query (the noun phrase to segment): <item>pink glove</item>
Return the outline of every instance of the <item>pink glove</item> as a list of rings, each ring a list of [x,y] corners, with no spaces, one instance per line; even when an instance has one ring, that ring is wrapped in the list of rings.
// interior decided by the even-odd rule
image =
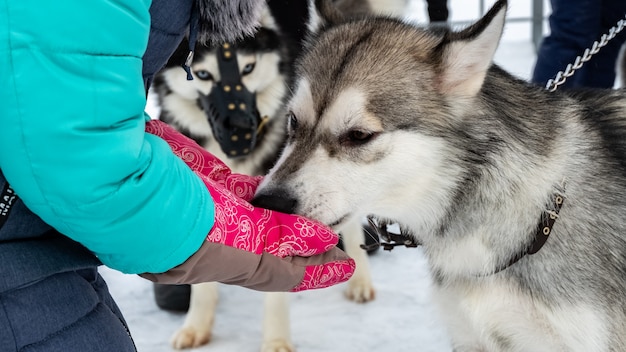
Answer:
[[[310,219],[254,207],[249,202],[262,178],[232,173],[224,163],[191,140],[161,121],[153,120],[146,123],[146,131],[164,139],[184,162],[202,178],[215,203],[215,223],[207,237],[207,244],[191,257],[190,266],[195,266],[207,262],[201,272],[189,274],[189,270],[196,272],[198,268],[191,269],[182,264],[186,281],[219,281],[267,291],[296,291],[326,287],[348,280],[353,274],[355,267],[354,261],[337,248],[338,236],[327,227]],[[214,263],[219,260],[222,273],[216,272],[206,276],[206,267],[217,267]],[[223,251],[229,254],[224,258],[218,257]],[[224,246],[231,247],[225,250]]]

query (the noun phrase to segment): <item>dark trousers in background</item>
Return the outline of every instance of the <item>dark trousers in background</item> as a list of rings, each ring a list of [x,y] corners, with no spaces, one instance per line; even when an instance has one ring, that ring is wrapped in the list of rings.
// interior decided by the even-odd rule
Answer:
[[[443,22],[447,21],[449,16],[449,12],[447,4],[447,0],[427,0],[427,8],[430,22]]]

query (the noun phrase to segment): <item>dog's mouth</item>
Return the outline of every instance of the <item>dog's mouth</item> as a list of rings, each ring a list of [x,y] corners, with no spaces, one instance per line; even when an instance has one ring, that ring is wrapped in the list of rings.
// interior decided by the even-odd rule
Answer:
[[[264,130],[263,128],[268,119],[260,114],[256,104],[256,93],[248,90],[242,79],[242,75],[239,71],[237,57],[237,51],[234,44],[225,44],[218,48],[217,57],[221,80],[215,83],[208,95],[201,94],[200,104],[205,112],[214,136],[224,153],[230,158],[244,157],[250,154],[255,148]]]
[[[244,157],[250,154],[256,147],[264,131],[263,127],[267,121],[267,117],[262,117],[256,107],[256,96],[250,92],[247,97],[235,97],[225,98],[220,86],[219,85],[214,88],[209,96],[201,96],[200,102],[206,115],[212,130],[214,137],[219,144],[223,152],[230,158]]]
[[[281,189],[272,189],[274,190],[258,193],[250,202],[251,204],[258,207],[289,214],[298,214],[316,219],[316,217],[306,214],[301,214],[297,211],[299,207],[299,203],[297,199],[291,195],[288,191]],[[352,213],[347,213],[333,221],[328,222],[326,221],[322,221],[328,226],[334,229],[340,227],[348,221],[352,217]]]

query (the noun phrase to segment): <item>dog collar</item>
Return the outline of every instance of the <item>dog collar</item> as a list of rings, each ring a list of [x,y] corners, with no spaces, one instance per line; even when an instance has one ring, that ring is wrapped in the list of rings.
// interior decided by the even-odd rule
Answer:
[[[390,251],[397,246],[404,246],[408,248],[415,248],[422,244],[418,242],[413,238],[414,237],[407,234],[400,228],[400,234],[389,232],[387,228],[388,222],[377,222],[372,216],[368,216],[367,219],[370,226],[372,228],[376,231],[378,237],[383,239],[383,241],[373,243],[369,245],[361,244],[359,247],[369,252],[383,246],[384,250]]]
[[[506,269],[514,264],[526,255],[531,255],[537,253],[547,241],[552,231],[553,226],[558,217],[564,201],[563,190],[564,192],[564,186],[556,190],[551,197],[551,208],[544,211],[541,215],[539,223],[536,229],[534,239],[525,251],[519,253],[507,263],[497,268],[492,274],[494,274]]]
[[[563,186],[558,187],[551,197],[551,209],[547,209],[541,214],[539,223],[538,223],[533,240],[526,250],[519,253],[505,264],[499,267],[489,275],[495,274],[511,266],[525,256],[537,253],[547,241],[561,209],[564,201],[564,193],[565,187],[563,182]],[[360,247],[365,250],[370,251],[382,246],[384,250],[390,251],[397,246],[404,246],[408,248],[415,248],[422,244],[418,242],[411,236],[404,233],[401,228],[400,234],[390,233],[387,228],[388,223],[382,222],[377,223],[370,215],[367,219],[370,225],[384,241],[368,245],[361,244]]]

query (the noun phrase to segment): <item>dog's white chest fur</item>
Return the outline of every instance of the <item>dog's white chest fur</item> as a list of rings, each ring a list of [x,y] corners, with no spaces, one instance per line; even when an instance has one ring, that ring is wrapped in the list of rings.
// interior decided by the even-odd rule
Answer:
[[[455,336],[455,348],[460,351],[544,351],[548,352],[563,351],[599,351],[608,350],[608,338],[606,330],[604,313],[589,306],[563,305],[559,307],[547,307],[523,294],[512,285],[497,278],[481,280],[481,284],[435,286],[433,296],[441,311],[451,334]]]

